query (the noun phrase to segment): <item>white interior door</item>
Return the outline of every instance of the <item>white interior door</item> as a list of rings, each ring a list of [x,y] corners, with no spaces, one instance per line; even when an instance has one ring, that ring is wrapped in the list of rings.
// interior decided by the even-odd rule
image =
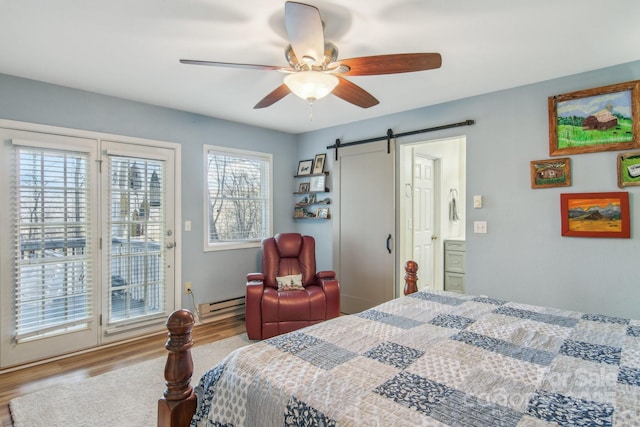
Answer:
[[[341,311],[345,313],[356,313],[394,298],[395,243],[394,143],[388,154],[386,140],[381,142],[358,145],[339,149],[339,159],[334,165],[337,214],[334,218],[334,264],[341,287]]]
[[[434,242],[437,238],[435,231],[435,211],[434,207],[435,177],[434,161],[430,158],[416,154],[413,165],[414,165],[413,186],[414,190],[413,205],[413,260],[418,263],[420,270],[420,289],[433,287],[435,276],[434,267],[435,247]]]

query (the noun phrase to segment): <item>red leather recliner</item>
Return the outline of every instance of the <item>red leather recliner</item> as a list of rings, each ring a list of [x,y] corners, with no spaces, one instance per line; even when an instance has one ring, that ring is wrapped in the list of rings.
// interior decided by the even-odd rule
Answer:
[[[262,273],[252,273],[247,275],[245,310],[246,327],[248,338],[254,340],[260,340],[296,330],[340,315],[340,287],[333,271],[316,272],[315,241],[312,236],[304,236],[298,233],[281,233],[262,241]],[[278,290],[277,277],[298,275],[302,275],[302,290]]]

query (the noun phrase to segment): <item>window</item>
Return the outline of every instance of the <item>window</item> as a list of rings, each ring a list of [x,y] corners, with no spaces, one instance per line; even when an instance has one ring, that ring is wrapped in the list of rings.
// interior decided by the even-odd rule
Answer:
[[[205,250],[233,249],[259,246],[261,240],[271,235],[272,200],[271,189],[272,173],[272,158],[270,154],[231,149],[222,147],[204,146],[206,178],[205,217],[206,225]]]
[[[160,160],[114,155],[109,155],[108,162],[111,179],[109,207],[111,240],[106,242],[110,247],[108,263],[111,286],[108,322],[109,326],[128,324],[133,318],[136,322],[151,318],[166,317],[165,286],[166,281],[165,238],[165,208],[164,193],[165,162]]]
[[[17,244],[15,263],[15,314],[16,340],[83,327],[91,320],[92,295],[91,280],[92,265],[91,260],[90,228],[88,202],[90,186],[88,182],[88,154],[65,151],[18,146],[16,150],[17,158],[17,173],[14,198],[16,205],[15,237]]]

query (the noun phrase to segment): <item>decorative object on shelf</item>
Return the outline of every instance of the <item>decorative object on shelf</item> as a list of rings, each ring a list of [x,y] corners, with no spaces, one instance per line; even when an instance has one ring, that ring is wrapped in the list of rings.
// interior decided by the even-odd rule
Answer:
[[[308,182],[304,182],[306,183],[301,183],[299,184],[298,193],[308,193],[310,188],[310,183]]]
[[[305,216],[304,209],[301,207],[295,207],[294,212],[294,218],[301,218]]]
[[[316,213],[316,217],[325,219],[329,218],[329,208],[318,208]]]
[[[632,149],[640,147],[640,124],[639,120],[640,100],[640,81],[631,81],[592,89],[584,90],[548,97],[549,131],[549,147],[551,156]]]
[[[530,162],[531,189],[543,188],[569,186],[571,185],[570,158],[559,158],[561,159],[538,160]]]
[[[315,204],[316,202],[316,195],[314,194],[310,194],[308,197],[308,204]]]
[[[313,168],[312,174],[319,174],[323,173],[326,160],[326,153],[321,153],[323,154],[318,154],[315,156]]]
[[[313,165],[313,160],[303,160],[299,162],[297,174],[298,175],[310,175]]]
[[[326,178],[325,180],[325,175],[322,175],[318,176],[312,176],[310,179],[310,191],[323,192],[326,190],[325,186]]]
[[[603,192],[601,193],[581,193],[561,194],[561,210],[562,236],[587,237],[599,237],[630,238],[629,192]]]
[[[622,188],[628,186],[640,186],[640,154],[639,150],[634,152],[630,152],[618,154],[617,163],[618,187]]]

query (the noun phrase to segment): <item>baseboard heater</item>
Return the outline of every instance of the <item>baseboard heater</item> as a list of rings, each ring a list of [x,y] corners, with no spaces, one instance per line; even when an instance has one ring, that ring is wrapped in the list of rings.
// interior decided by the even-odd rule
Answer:
[[[216,302],[199,304],[198,308],[201,321],[205,321],[208,322],[232,317],[244,314],[245,304],[245,298],[243,295],[242,297],[234,298]]]

